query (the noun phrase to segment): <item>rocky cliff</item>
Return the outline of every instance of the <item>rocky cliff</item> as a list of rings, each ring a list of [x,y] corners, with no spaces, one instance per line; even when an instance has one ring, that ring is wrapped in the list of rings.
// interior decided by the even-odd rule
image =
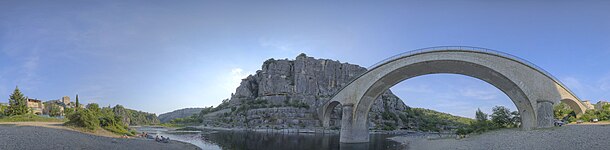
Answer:
[[[183,108],[185,109],[181,109],[166,113],[159,115],[158,118],[159,119],[161,123],[165,123],[177,118],[182,118],[189,117],[193,115],[197,115],[201,112],[203,108]]]
[[[260,70],[244,79],[229,100],[224,101],[217,108],[205,108],[200,115],[204,125],[227,127],[268,128],[320,127],[316,110],[329,100],[333,95],[350,81],[366,71],[366,68],[355,65],[327,59],[317,59],[301,54],[294,60],[278,60],[270,59],[264,62]],[[376,100],[369,114],[370,127],[380,129],[412,128],[407,121],[400,121],[405,116],[404,111],[409,108],[389,90]],[[332,117],[331,126],[338,127],[341,109],[337,107]]]

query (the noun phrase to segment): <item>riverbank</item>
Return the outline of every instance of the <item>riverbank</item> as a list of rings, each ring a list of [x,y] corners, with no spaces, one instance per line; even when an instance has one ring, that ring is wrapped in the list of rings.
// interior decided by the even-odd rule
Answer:
[[[136,149],[188,149],[199,149],[197,146],[187,143],[176,141],[172,141],[169,143],[161,143],[150,140],[139,138],[131,138],[127,139],[123,138],[115,138],[119,136],[109,132],[107,133],[93,133],[83,132],[76,129],[64,126],[56,122],[4,122],[0,124],[0,132],[3,136],[0,136],[0,149],[86,149],[98,149],[102,150],[111,149],[123,149],[127,150]]]
[[[26,126],[32,126],[49,128],[67,130],[79,132],[85,134],[89,134],[99,136],[110,137],[115,138],[119,138],[120,136],[109,131],[101,129],[93,131],[89,131],[85,129],[68,126],[63,125],[63,122],[0,122],[0,125],[5,125]]]
[[[304,129],[298,128],[275,129],[270,128],[264,129],[241,128],[232,128],[216,127],[212,127],[206,126],[200,125],[202,126],[187,126],[183,128],[176,128],[178,129],[182,129],[205,130],[209,130],[232,131],[251,131],[255,132],[276,133],[304,133],[327,134],[339,134],[341,130],[334,130],[318,128],[313,128],[315,129],[308,128]],[[369,133],[372,134],[393,134],[397,135],[404,134],[423,134],[424,132],[415,131],[409,130],[395,130],[391,131],[379,130],[370,130]]]
[[[505,129],[487,132],[479,135],[473,135],[467,138],[461,139],[449,138],[451,139],[440,139],[430,140],[425,136],[400,136],[389,138],[406,145],[407,149],[495,149],[607,149],[610,145],[607,140],[610,139],[610,125],[598,125],[569,125],[561,127],[557,127],[546,129],[541,129],[526,131],[518,129]]]

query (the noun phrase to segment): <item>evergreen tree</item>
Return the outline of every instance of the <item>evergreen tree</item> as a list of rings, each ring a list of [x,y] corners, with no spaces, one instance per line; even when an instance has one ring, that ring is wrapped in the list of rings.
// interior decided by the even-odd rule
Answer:
[[[79,103],[78,94],[76,96],[76,101],[75,112],[78,112]]]
[[[27,98],[22,94],[18,88],[17,86],[14,91],[10,96],[9,100],[8,115],[20,115],[28,113],[27,100]]]

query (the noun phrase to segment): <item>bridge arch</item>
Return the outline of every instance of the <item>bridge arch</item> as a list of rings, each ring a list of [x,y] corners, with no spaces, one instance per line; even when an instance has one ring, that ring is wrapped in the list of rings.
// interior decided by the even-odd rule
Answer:
[[[553,114],[552,105],[561,101],[565,101],[574,106],[582,105],[577,97],[560,82],[545,71],[526,61],[510,55],[481,48],[467,47],[436,47],[409,52],[391,57],[375,65],[345,86],[319,111],[323,125],[327,127],[330,112],[338,102],[342,104],[343,116],[341,123],[340,143],[355,143],[368,142],[368,113],[376,98],[391,87],[404,80],[423,75],[444,73],[465,75],[485,81],[504,92],[513,102],[521,114],[523,129],[542,128],[553,126]],[[575,111],[581,107],[576,107],[574,112],[585,112],[583,110]]]

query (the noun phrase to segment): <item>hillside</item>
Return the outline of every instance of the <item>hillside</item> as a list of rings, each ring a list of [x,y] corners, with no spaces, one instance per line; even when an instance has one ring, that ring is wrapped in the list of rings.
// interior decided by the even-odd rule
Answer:
[[[120,105],[116,105],[116,106],[112,108],[115,115],[120,116],[122,119],[123,123],[124,123],[131,126],[142,125],[159,124],[160,122],[156,115],[153,113],[151,113],[129,109],[128,109]]]
[[[158,118],[162,124],[170,121],[174,119],[181,118],[189,117],[193,115],[197,115],[204,109],[202,108],[183,108],[185,109],[181,109],[159,115]]]

